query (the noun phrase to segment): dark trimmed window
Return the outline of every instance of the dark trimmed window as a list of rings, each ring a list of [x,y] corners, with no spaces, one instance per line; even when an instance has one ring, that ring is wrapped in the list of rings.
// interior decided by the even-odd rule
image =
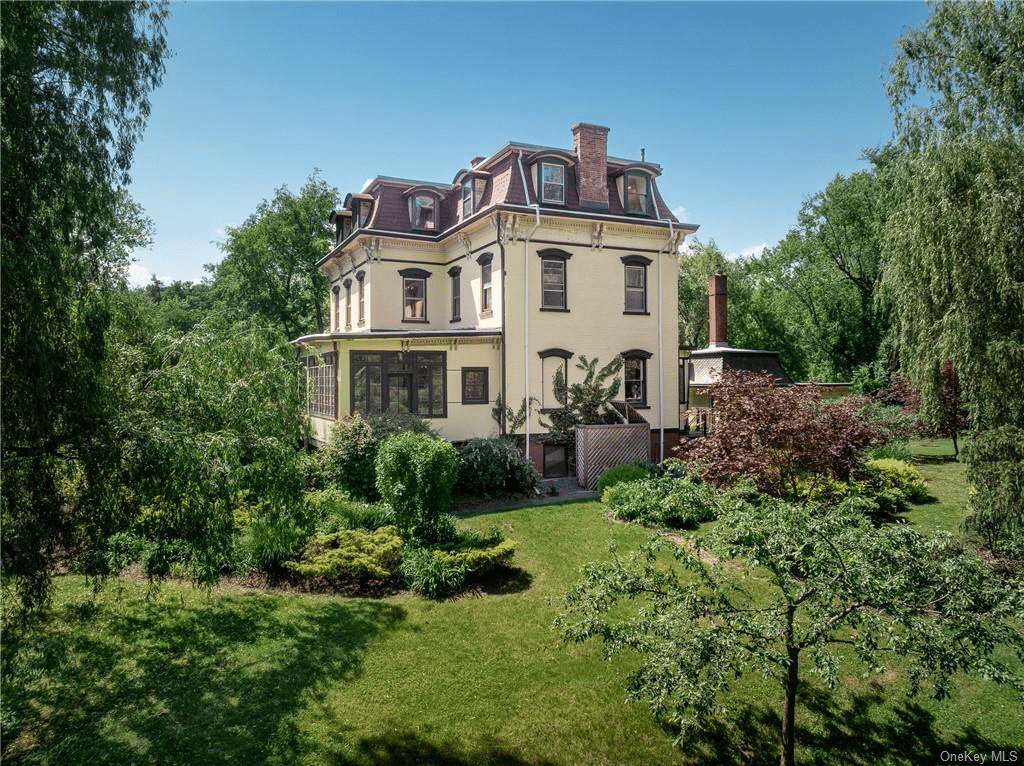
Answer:
[[[410,222],[413,229],[432,231],[437,230],[437,214],[439,206],[438,201],[432,195],[415,195],[409,198]]]
[[[623,374],[624,396],[626,402],[634,407],[648,407],[647,394],[647,361],[653,355],[649,352],[638,349],[633,349],[622,353],[624,360]]]
[[[340,317],[340,285],[334,285],[332,289],[332,329],[336,331],[341,330]]]
[[[456,322],[461,320],[461,267],[455,266],[448,270],[451,282],[450,286],[451,294],[451,322]]]
[[[566,193],[567,165],[563,162],[548,160],[540,161],[540,201],[544,203],[564,205],[566,201]]]
[[[312,416],[334,419],[337,415],[336,403],[337,399],[337,354],[332,352],[318,357],[313,355],[305,359],[307,389],[309,397],[308,410]]]
[[[348,279],[344,280],[343,284],[345,288],[345,329],[347,330],[351,329],[352,300],[351,291],[352,279]]]
[[[488,377],[488,367],[462,367],[462,404],[489,404]]]
[[[647,268],[652,261],[648,258],[642,256],[634,255],[621,258],[624,265],[624,313],[632,313],[647,314]]]
[[[351,411],[363,414],[411,413],[426,417],[446,417],[446,352],[373,352],[351,351],[350,355]]]
[[[489,316],[493,310],[492,303],[492,265],[493,257],[491,253],[484,253],[476,259],[481,268],[481,280],[480,309],[481,315]]]
[[[475,209],[475,200],[474,183],[472,177],[464,179],[462,186],[462,215],[463,219],[467,218],[472,215]]]
[[[400,270],[399,273],[402,278],[403,300],[403,322],[427,322],[427,279],[431,273],[421,269],[410,268]]]
[[[356,273],[356,278],[358,282],[358,322],[361,327],[365,322],[365,271],[360,271]]]
[[[571,254],[561,250],[551,248],[539,251],[541,259],[541,310],[568,311],[567,302],[567,294],[566,263]]]
[[[372,205],[372,200],[366,199],[352,200],[352,208],[353,218],[356,228],[361,228],[365,227],[369,217]]]
[[[651,178],[648,174],[640,172],[627,172],[624,179],[625,199],[625,212],[630,214],[650,215],[653,209],[652,200],[652,183]]]

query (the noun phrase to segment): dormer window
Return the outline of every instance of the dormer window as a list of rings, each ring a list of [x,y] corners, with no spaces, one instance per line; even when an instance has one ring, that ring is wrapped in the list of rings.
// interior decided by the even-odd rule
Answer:
[[[361,228],[365,227],[369,218],[372,205],[372,199],[358,199],[352,201],[352,209],[353,217],[356,228]]]
[[[475,207],[475,197],[472,178],[468,177],[463,181],[462,188],[462,215],[463,219],[467,218],[473,214]]]
[[[627,172],[625,176],[625,210],[628,214],[651,215],[653,207],[651,196],[651,179],[647,174],[639,172]]]
[[[540,201],[544,203],[565,205],[566,171],[566,163],[551,161],[543,161],[540,165],[541,182],[540,187]]]
[[[410,223],[413,229],[432,231],[437,230],[437,213],[439,206],[437,201],[433,196],[425,195],[416,195],[409,198]]]

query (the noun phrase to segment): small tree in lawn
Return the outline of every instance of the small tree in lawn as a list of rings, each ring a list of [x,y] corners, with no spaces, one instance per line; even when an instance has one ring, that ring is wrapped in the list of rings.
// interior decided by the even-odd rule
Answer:
[[[759,506],[731,510],[694,550],[660,538],[627,557],[585,567],[583,581],[565,596],[566,612],[556,621],[567,640],[603,639],[606,654],[632,649],[642,654],[641,665],[629,678],[630,696],[649,699],[655,714],[679,729],[677,744],[724,712],[721,696],[739,676],[754,670],[776,681],[781,691],[780,765],[795,764],[795,719],[801,670],[807,654],[812,658],[811,669],[833,689],[839,680],[838,660],[831,650],[834,645],[853,646],[857,658],[873,671],[882,671],[884,656],[895,654],[909,658],[912,693],[928,681],[936,698],[950,694],[952,674],[968,670],[1024,690],[1024,684],[993,656],[997,647],[1010,646],[1024,659],[1024,638],[1018,630],[1024,614],[1024,595],[1018,583],[998,576],[981,560],[962,551],[948,534],[927,539],[905,524],[875,529],[853,501],[825,510],[765,498]],[[752,597],[718,566],[706,563],[700,554],[705,547],[722,559],[736,559],[747,576],[761,578],[770,595]],[[639,600],[640,608],[627,613],[616,606],[623,600]],[[679,566],[665,566],[663,554],[666,548]]]
[[[970,427],[968,412],[962,396],[960,381],[953,359],[948,359],[936,373],[940,381],[935,384],[940,396],[936,399],[928,400],[923,415],[929,431],[935,435],[952,439],[955,459],[959,456],[958,435]]]

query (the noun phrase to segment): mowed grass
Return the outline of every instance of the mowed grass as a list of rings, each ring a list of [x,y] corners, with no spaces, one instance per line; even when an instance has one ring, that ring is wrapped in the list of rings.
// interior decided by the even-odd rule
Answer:
[[[629,551],[651,535],[647,530],[608,521],[599,502],[582,502],[500,511],[462,519],[462,523],[481,529],[497,526],[518,543],[515,574],[498,587],[439,603],[407,595],[370,599],[219,588],[207,591],[169,582],[150,594],[143,582],[113,581],[96,596],[81,577],[60,577],[51,618],[26,627],[8,626],[4,633],[3,762],[14,764],[330,764],[341,766],[396,766],[405,764],[540,766],[777,762],[780,688],[755,674],[736,681],[717,725],[679,751],[672,746],[672,733],[653,719],[646,705],[626,700],[625,678],[637,659],[625,656],[604,662],[598,644],[564,645],[552,627],[561,595],[576,582],[583,564],[609,558],[609,542]],[[1024,712],[1014,692],[981,679],[959,678],[950,699],[911,698],[900,670],[870,677],[852,659],[845,663],[843,687],[830,692],[806,672],[797,722],[800,763],[939,764],[942,753],[1015,748],[1024,762]],[[945,529],[950,517],[962,518],[960,463],[922,463],[936,501],[911,510],[913,524]]]

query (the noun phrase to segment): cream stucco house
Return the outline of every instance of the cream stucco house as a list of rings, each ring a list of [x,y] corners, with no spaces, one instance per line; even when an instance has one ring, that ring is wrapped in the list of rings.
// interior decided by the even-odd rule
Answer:
[[[492,419],[492,408],[498,396],[516,409],[523,400],[536,400],[525,428],[537,468],[549,476],[563,460],[542,444],[541,409],[556,406],[551,383],[558,368],[572,381],[580,355],[606,362],[619,354],[625,357],[621,398],[650,425],[653,457],[660,458],[679,438],[679,392],[676,295],[678,245],[698,227],[677,221],[659,194],[656,181],[662,169],[653,163],[608,157],[606,127],[582,123],[574,126],[572,151],[512,142],[458,172],[450,184],[377,177],[332,215],[337,243],[318,265],[331,282],[331,331],[296,340],[312,381],[308,412],[315,440],[323,441],[335,419],[356,412],[408,411],[429,419],[442,435],[454,441],[501,433],[505,426]]]

